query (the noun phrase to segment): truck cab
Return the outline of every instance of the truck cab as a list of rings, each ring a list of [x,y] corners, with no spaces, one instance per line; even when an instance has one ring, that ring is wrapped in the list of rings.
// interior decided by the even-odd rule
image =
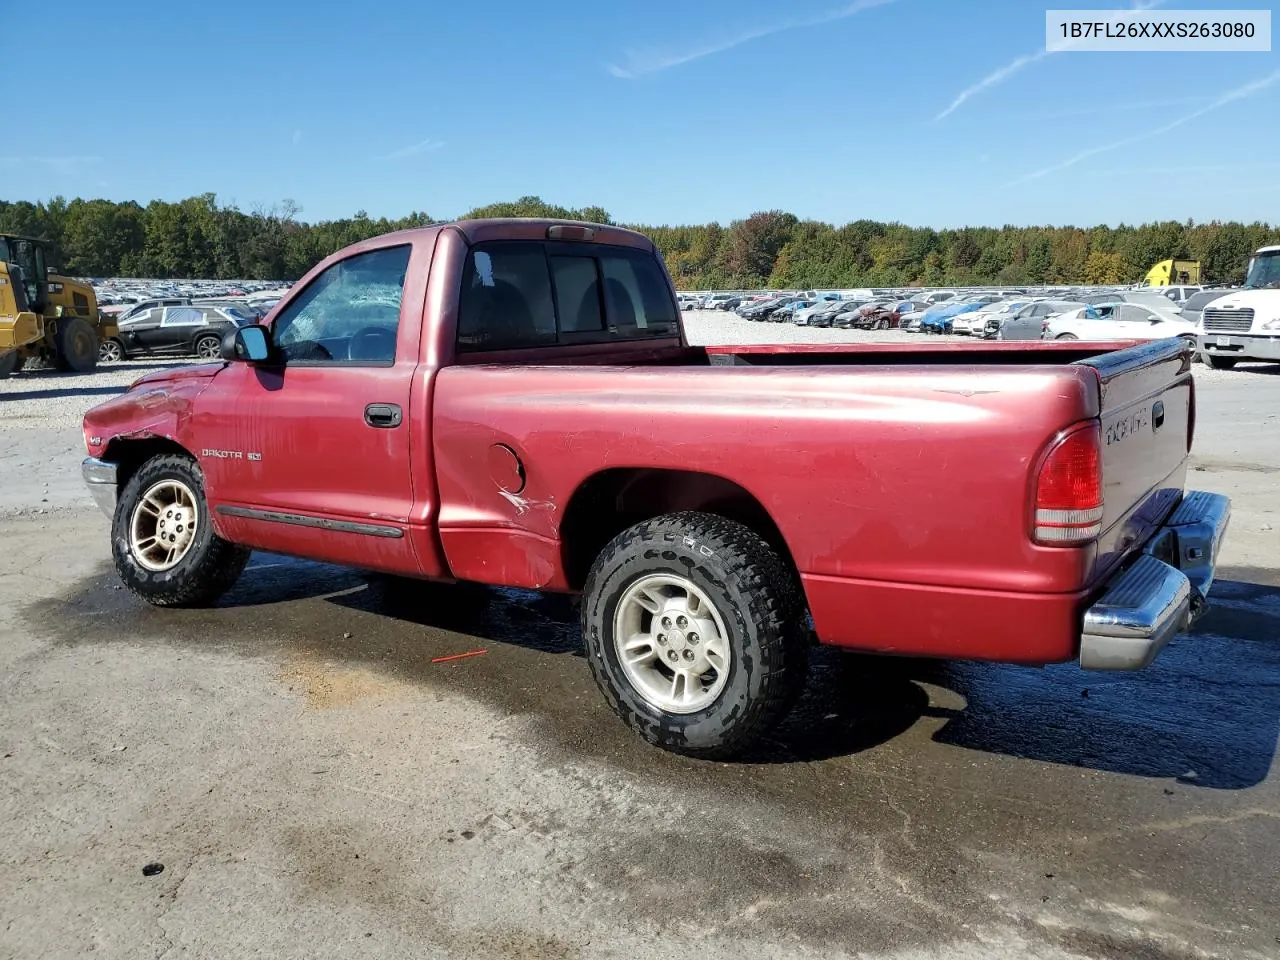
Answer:
[[[1250,260],[1244,285],[1205,305],[1201,314],[1201,331],[1197,345],[1202,355],[1214,369],[1232,369],[1242,360],[1280,362],[1280,244],[1260,248]]]

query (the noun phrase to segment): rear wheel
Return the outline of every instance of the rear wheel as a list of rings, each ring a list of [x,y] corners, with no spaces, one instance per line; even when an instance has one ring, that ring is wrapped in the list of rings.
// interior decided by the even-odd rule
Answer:
[[[20,357],[16,350],[12,350],[0,356],[0,379],[6,378],[18,370]]]
[[[195,355],[202,360],[215,360],[221,357],[221,337],[209,335],[198,337],[194,344]]]
[[[204,493],[202,471],[194,460],[184,455],[162,455],[145,462],[128,481],[117,502],[112,525],[112,551],[116,569],[125,585],[138,596],[156,606],[204,606],[213,602],[236,582],[250,555],[249,549],[225,541],[214,533]]]
[[[124,359],[124,353],[122,343],[113,337],[102,341],[99,347],[99,362],[110,363],[118,362]]]
[[[1210,367],[1214,369],[1223,370],[1232,370],[1237,364],[1239,359],[1219,356],[1211,353],[1206,353],[1205,356]]]
[[[700,513],[680,513],[654,519],[628,529],[606,546],[592,567],[583,595],[582,624],[588,661],[596,682],[617,715],[649,742],[671,751],[708,759],[737,755],[783,719],[802,690],[807,664],[807,643],[797,580],[775,550],[749,528],[719,517]]]
[[[1074,341],[1079,339],[1076,335],[1069,333],[1064,333],[1059,335],[1055,338],[1056,340],[1067,341]]]
[[[91,372],[98,362],[99,347],[96,332],[87,321],[80,317],[60,318],[55,336],[55,365],[61,370],[79,373]]]

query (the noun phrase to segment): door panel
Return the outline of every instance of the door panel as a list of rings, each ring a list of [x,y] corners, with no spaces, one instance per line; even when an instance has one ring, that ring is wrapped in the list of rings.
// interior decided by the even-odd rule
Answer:
[[[277,313],[272,336],[277,358],[269,365],[232,363],[200,397],[198,434],[207,445],[197,452],[206,473],[208,496],[223,536],[260,548],[399,573],[420,573],[410,528],[415,501],[411,472],[410,404],[421,332],[422,290],[407,304],[403,297],[412,247],[400,245],[357,253],[334,262],[306,282]]]
[[[300,366],[269,369],[236,363],[222,373],[202,398],[200,434],[210,444],[197,452],[206,474],[209,499],[227,536],[259,548],[403,572],[418,572],[410,540],[405,535],[414,503],[409,466],[410,430],[404,420],[392,428],[367,424],[365,410],[372,402],[409,409],[412,363],[381,368]],[[307,526],[312,518],[331,521],[324,526]]]

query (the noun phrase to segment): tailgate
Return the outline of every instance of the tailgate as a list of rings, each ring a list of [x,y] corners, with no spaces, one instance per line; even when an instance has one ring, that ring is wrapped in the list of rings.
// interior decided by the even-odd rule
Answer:
[[[1183,495],[1194,412],[1194,389],[1191,371],[1192,346],[1179,339],[1167,339],[1127,348],[1078,362],[1095,370],[1099,378],[1104,512],[1092,582],[1097,582],[1149,539]]]

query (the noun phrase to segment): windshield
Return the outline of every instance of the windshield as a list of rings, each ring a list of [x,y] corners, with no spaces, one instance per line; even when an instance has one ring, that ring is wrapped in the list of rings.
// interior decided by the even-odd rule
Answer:
[[[1251,259],[1245,284],[1248,289],[1280,288],[1280,250],[1257,255]]]

